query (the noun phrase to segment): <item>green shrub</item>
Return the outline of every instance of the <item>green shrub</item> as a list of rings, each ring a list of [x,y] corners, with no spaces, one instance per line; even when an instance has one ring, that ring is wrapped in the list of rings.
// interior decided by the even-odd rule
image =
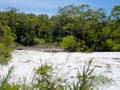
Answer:
[[[111,50],[111,49],[113,45],[113,41],[111,39],[107,39],[104,44],[104,49],[107,50]]]
[[[120,44],[115,44],[112,48],[113,51],[120,51]]]
[[[66,38],[65,36],[60,44],[61,46],[62,47],[66,50],[71,51],[75,50],[76,45],[76,41],[74,36],[66,36]]]
[[[10,52],[13,50],[14,38],[12,35],[14,34],[11,33],[11,29],[7,26],[5,26],[1,25],[1,22],[0,25],[0,63],[2,64],[8,62],[7,58],[10,56]]]
[[[44,64],[42,65],[35,70],[35,74],[31,82],[31,86],[33,87],[30,87],[34,89],[32,90],[36,89],[37,90],[63,90],[64,87],[63,86],[61,82],[61,79],[60,78],[56,78],[53,74],[52,70],[53,72],[53,70],[52,66],[47,64]]]
[[[60,43],[59,45],[59,42],[54,42],[54,46],[57,47],[59,47]]]
[[[36,44],[43,44],[41,45],[45,44],[45,40],[44,39],[34,38],[35,45]]]

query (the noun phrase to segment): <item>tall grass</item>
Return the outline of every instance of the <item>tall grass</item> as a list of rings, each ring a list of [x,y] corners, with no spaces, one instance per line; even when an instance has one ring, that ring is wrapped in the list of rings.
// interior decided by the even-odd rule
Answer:
[[[61,79],[59,78],[55,78],[54,73],[53,75],[53,70],[52,66],[47,64],[45,64],[41,65],[37,70],[36,68],[34,76],[31,82],[32,90],[35,90],[33,89],[38,90],[63,90],[64,87],[63,86],[61,82]]]
[[[82,73],[79,71],[78,70],[77,79],[70,88],[72,90],[92,90],[93,89],[92,84],[93,86],[93,82],[95,78],[95,76],[93,74],[94,68],[91,69],[92,63],[94,61],[90,60],[88,63],[88,65],[83,67],[83,69]]]
[[[0,75],[0,90],[19,90],[20,86],[19,88],[19,84],[17,84],[11,83],[13,84],[9,83],[10,78],[11,80],[11,75],[13,72],[14,67],[13,66],[11,67],[10,68],[8,71],[7,75],[2,77]]]
[[[77,77],[74,82],[70,85],[65,84],[64,80],[61,79],[63,78],[60,78],[56,77],[56,74],[53,74],[53,69],[52,65],[45,64],[47,63],[41,65],[41,66],[34,70],[34,74],[31,79],[29,84],[25,83],[27,82],[25,79],[25,81],[21,83],[22,82],[15,83],[11,83],[8,81],[12,78],[11,75],[13,71],[14,67],[12,66],[9,70],[7,75],[3,77],[0,77],[0,90],[92,90],[96,88],[99,90],[99,86],[104,86],[104,85],[109,83],[107,82],[112,82],[112,80],[108,78],[103,76],[103,75],[96,76],[94,73],[94,68],[92,68],[93,62],[93,60],[90,60],[86,66],[82,67],[82,73],[79,69],[78,72]]]

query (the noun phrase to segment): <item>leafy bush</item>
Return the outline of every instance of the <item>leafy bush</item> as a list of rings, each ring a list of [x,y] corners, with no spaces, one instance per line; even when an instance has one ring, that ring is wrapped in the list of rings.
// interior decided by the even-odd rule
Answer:
[[[112,48],[113,51],[120,51],[120,44],[115,44]]]
[[[45,44],[45,40],[44,39],[34,38],[35,45],[36,44]]]
[[[113,45],[113,41],[111,39],[107,39],[104,44],[105,51],[106,50],[111,50],[111,49]]]
[[[10,53],[13,49],[14,37],[12,36],[11,29],[7,26],[5,26],[1,25],[1,22],[0,25],[0,63],[2,63],[2,64],[7,62],[8,60],[7,59],[10,55]]]
[[[32,83],[32,88],[36,89],[37,90],[37,89],[44,90],[63,90],[64,87],[63,86],[61,82],[61,79],[59,78],[54,77],[52,70],[54,70],[51,68],[53,67],[47,64],[45,64],[41,65],[38,69],[35,70],[35,74],[33,79],[31,83]]]
[[[75,37],[73,36],[66,36],[66,38],[65,36],[60,44],[61,46],[62,47],[66,50],[71,51],[75,50],[76,42]]]

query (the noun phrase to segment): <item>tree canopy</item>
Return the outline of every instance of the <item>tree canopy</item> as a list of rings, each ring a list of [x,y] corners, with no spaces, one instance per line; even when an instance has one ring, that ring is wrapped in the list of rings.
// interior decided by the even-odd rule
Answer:
[[[14,8],[9,8],[5,11],[1,11],[0,14],[0,32],[1,36],[0,41],[0,47],[4,47],[3,46],[7,47],[7,45],[11,45],[15,38],[15,42],[26,46],[30,46],[38,44],[47,44],[51,43],[59,45],[63,41],[64,42],[65,37],[68,36],[74,37],[76,41],[76,48],[73,48],[77,51],[83,51],[87,50],[96,51],[120,51],[120,6],[117,5],[112,8],[110,15],[106,15],[106,11],[102,8],[94,9],[92,9],[90,5],[86,4],[87,5],[79,5],[77,6],[73,5],[69,5],[64,7],[60,7],[57,14],[50,17],[46,14],[42,14],[36,15],[32,13],[28,14],[19,11],[18,9]],[[71,38],[71,42],[73,42]]]

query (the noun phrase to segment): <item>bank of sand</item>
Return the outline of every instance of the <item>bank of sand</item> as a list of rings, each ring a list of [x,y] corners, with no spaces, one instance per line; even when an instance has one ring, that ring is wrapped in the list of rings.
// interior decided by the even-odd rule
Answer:
[[[18,77],[24,77],[28,79],[26,80],[29,80],[33,73],[34,68],[36,68],[40,66],[42,60],[42,63],[45,63],[52,64],[54,68],[55,66],[55,72],[59,71],[59,72],[58,76],[62,77],[68,83],[74,82],[73,81],[77,74],[78,70],[79,67],[84,65],[91,59],[93,59],[95,61],[94,65],[95,69],[95,73],[98,74],[102,73],[103,74],[108,77],[114,79],[116,83],[116,85],[112,85],[109,87],[103,88],[99,90],[120,90],[120,52],[100,52],[86,53],[74,52],[70,53],[64,52],[45,52],[37,50],[16,50],[12,52],[12,56],[11,60],[8,65],[2,66],[0,66],[0,71],[2,75],[6,74],[9,67],[13,65],[14,65],[15,69],[13,74],[14,78]]]

